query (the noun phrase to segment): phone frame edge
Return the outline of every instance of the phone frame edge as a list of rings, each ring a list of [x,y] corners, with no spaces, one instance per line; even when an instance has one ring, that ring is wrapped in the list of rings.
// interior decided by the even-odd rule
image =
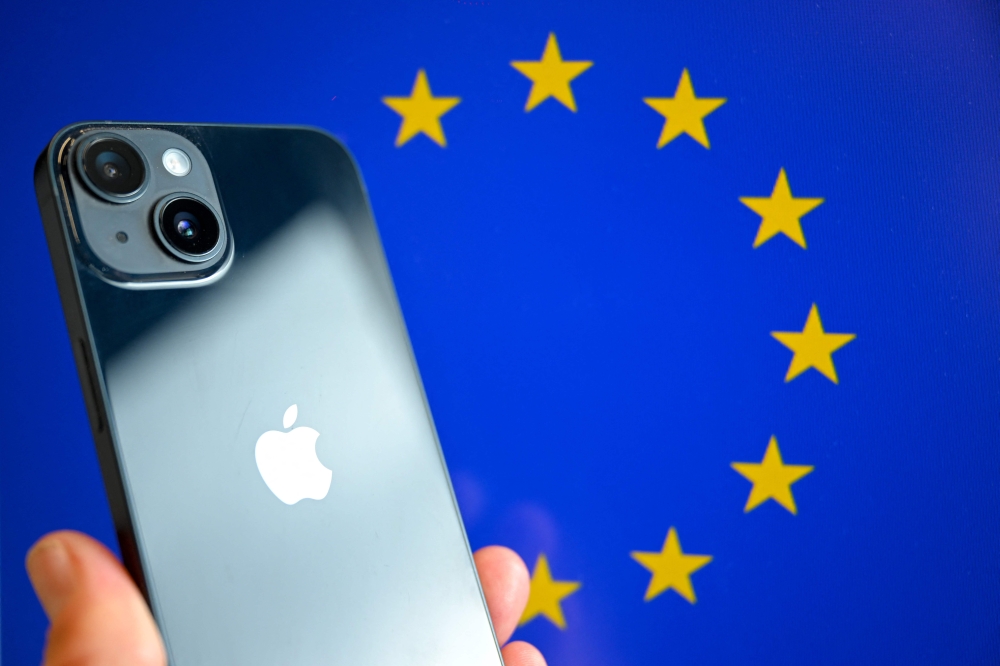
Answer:
[[[128,507],[127,493],[114,444],[110,416],[106,408],[107,399],[100,373],[96,365],[96,352],[87,321],[86,310],[76,269],[74,255],[62,201],[58,192],[58,156],[69,136],[76,128],[89,123],[78,123],[60,130],[39,156],[34,168],[34,186],[53,269],[83,397],[89,417],[90,427],[123,563],[148,604],[152,608],[146,577],[142,567],[134,524]]]

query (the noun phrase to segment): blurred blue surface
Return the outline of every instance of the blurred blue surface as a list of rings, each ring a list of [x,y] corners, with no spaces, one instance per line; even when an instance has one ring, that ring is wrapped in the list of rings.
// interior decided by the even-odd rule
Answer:
[[[38,663],[46,623],[22,568],[29,544],[49,529],[71,527],[114,540],[35,201],[30,169],[51,134],[74,120],[105,119],[312,124],[331,130],[355,153],[366,181],[473,545],[508,543],[531,564],[544,551],[556,578],[584,584],[562,602],[565,631],[539,616],[516,633],[544,649],[552,666],[603,664],[996,663],[1000,649],[1000,229],[1000,7],[990,0],[809,3],[708,1],[645,4],[444,0],[422,3],[177,2],[169,3],[6,3],[0,10],[0,118],[6,131],[0,166],[3,245],[0,512],[3,662]],[[803,220],[808,251],[781,237],[751,249],[759,218],[738,202],[740,196],[767,196],[781,167],[787,168],[793,193],[827,200]],[[815,471],[793,486],[798,516],[771,502],[744,514],[749,484],[729,463],[760,460],[770,435],[777,435],[786,462],[815,465]],[[834,355],[839,386],[813,371],[784,383],[791,354],[768,333],[800,330],[814,301],[828,331],[857,333],[857,339]],[[423,136],[394,148],[399,118],[380,98],[408,95],[418,68],[425,68],[435,95],[463,98],[441,121],[449,144],[444,150]],[[641,98],[671,96],[685,67],[699,96],[728,98],[706,121],[710,151],[684,136],[657,151],[662,120]],[[690,604],[672,591],[644,603],[649,574],[628,553],[657,550],[673,525],[686,551],[714,556],[692,579],[698,603]],[[595,63],[572,83],[577,114],[550,99],[526,114],[529,81],[508,62],[539,59],[549,31],[556,33],[564,58]]]

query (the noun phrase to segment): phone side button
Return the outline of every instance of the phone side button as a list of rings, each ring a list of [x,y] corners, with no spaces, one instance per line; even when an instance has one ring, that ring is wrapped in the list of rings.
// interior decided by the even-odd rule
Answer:
[[[89,347],[84,339],[80,338],[78,340],[86,378],[86,383],[85,392],[88,388],[90,392],[86,394],[88,411],[90,416],[92,427],[96,434],[103,434],[105,430],[105,424],[102,412],[100,408],[101,403],[99,390],[95,375],[95,369],[92,362]]]

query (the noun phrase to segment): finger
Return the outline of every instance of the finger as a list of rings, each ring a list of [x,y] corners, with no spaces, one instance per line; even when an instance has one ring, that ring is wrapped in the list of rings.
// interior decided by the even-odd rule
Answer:
[[[532,645],[523,641],[514,641],[503,647],[502,650],[503,661],[505,666],[546,666],[546,661],[540,652]]]
[[[29,552],[25,561],[28,574],[51,624],[43,662],[45,666],[164,666],[166,662],[164,647],[149,609],[130,577],[112,553],[92,538],[76,532],[62,531],[44,536]]]
[[[528,570],[521,558],[512,550],[499,546],[488,546],[475,552],[475,560],[481,583],[498,641],[502,645],[509,639],[514,630],[527,602],[530,588]]]

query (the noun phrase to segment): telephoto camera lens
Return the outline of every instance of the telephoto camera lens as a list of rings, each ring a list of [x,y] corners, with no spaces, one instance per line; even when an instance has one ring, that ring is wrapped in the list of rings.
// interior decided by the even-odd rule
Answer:
[[[144,159],[133,145],[122,138],[112,135],[101,135],[83,146],[84,151],[79,163],[87,184],[105,199],[124,202],[133,200],[140,195],[146,181],[146,170]]]
[[[222,230],[218,218],[208,206],[196,199],[189,197],[176,197],[162,206],[157,222],[158,234],[172,254],[187,261],[197,262],[206,261],[219,253]]]

